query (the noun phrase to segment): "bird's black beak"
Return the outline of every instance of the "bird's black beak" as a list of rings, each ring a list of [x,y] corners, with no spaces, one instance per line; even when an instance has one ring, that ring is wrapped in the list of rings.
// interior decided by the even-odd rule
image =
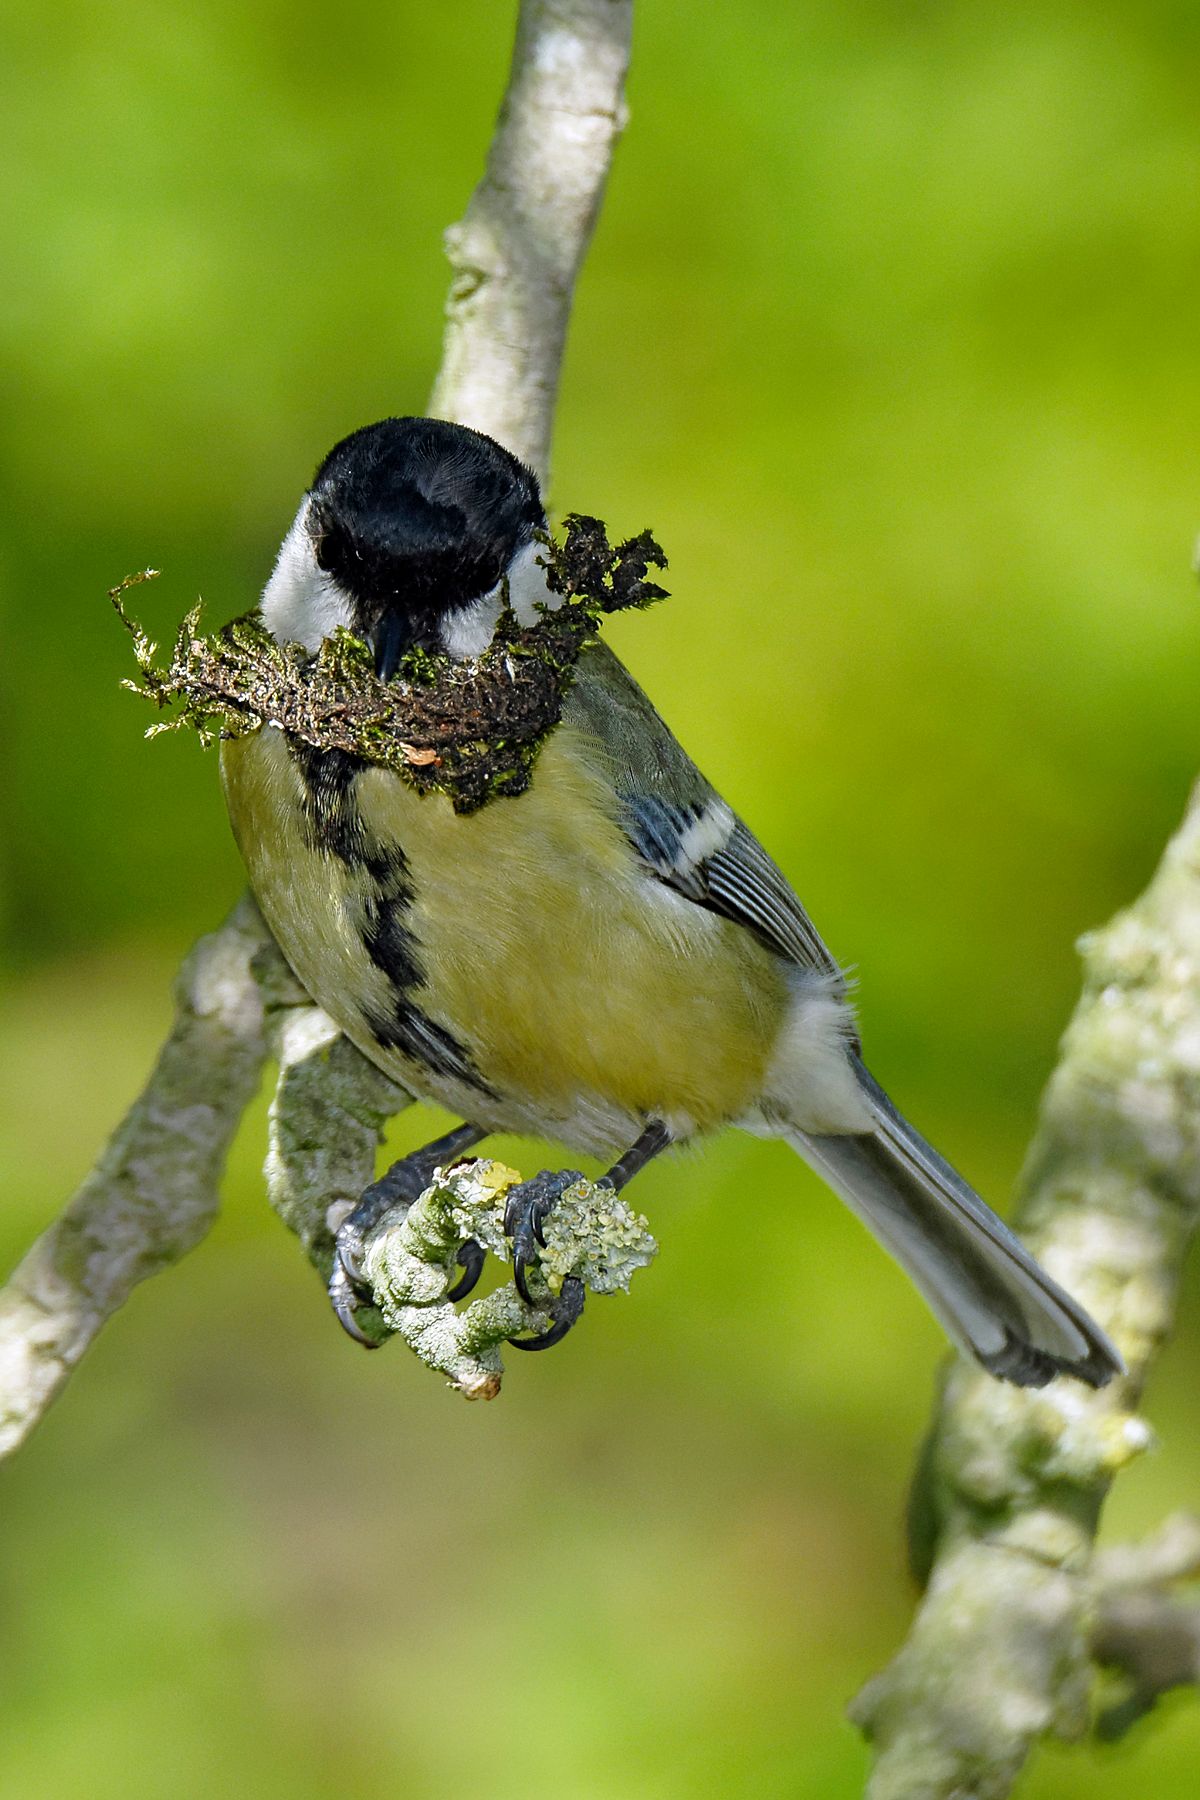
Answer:
[[[403,619],[397,611],[389,610],[383,614],[373,634],[376,676],[382,681],[388,682],[396,672],[408,643],[408,635]]]

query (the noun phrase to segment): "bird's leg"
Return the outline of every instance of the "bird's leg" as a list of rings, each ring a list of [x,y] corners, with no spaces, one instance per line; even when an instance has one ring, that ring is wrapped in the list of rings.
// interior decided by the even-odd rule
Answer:
[[[514,1277],[516,1287],[527,1304],[541,1305],[530,1297],[526,1279],[528,1266],[538,1260],[538,1248],[545,1243],[543,1228],[548,1214],[565,1191],[583,1177],[576,1171],[544,1172],[510,1189],[505,1209],[504,1228],[513,1245]],[[565,1277],[560,1293],[552,1307],[553,1323],[544,1334],[533,1338],[508,1340],[513,1347],[526,1351],[544,1350],[561,1341],[581,1315],[584,1303],[584,1286],[576,1276]],[[600,1181],[618,1192],[654,1157],[671,1143],[671,1133],[661,1121],[652,1119],[634,1143]]]
[[[657,1155],[671,1143],[671,1133],[661,1120],[651,1120],[635,1142],[602,1179],[618,1193]]]
[[[487,1135],[482,1129],[468,1123],[394,1163],[380,1179],[370,1185],[336,1232],[334,1261],[329,1283],[329,1295],[337,1318],[349,1335],[371,1348],[376,1344],[359,1329],[354,1316],[364,1301],[369,1303],[373,1295],[362,1274],[362,1262],[369,1237],[385,1214],[397,1207],[409,1208],[431,1184],[435,1169],[453,1164]],[[478,1280],[485,1260],[482,1248],[472,1239],[462,1246],[457,1258],[465,1273],[448,1297],[455,1300],[468,1293]]]

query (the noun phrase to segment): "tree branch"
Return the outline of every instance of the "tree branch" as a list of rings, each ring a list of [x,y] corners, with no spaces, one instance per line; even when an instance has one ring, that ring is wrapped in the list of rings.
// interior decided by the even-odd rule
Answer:
[[[914,1553],[930,1580],[907,1645],[856,1701],[855,1715],[875,1744],[874,1800],[1005,1796],[1040,1733],[1078,1733],[1086,1724],[1095,1661],[1120,1672],[1124,1695],[1100,1720],[1109,1736],[1123,1729],[1172,1684],[1195,1679],[1200,1661],[1200,1613],[1169,1590],[1200,1567],[1200,1527],[1188,1521],[1138,1549],[1089,1557],[1097,1521],[1112,1475],[1150,1441],[1135,1408],[1147,1370],[1172,1321],[1178,1274],[1200,1207],[1200,812],[1194,805],[1145,897],[1086,945],[1086,982],[1030,1157],[1018,1223],[1052,1272],[1091,1306],[1127,1355],[1129,1378],[1098,1395],[1063,1381],[1039,1395],[1013,1391],[960,1364],[948,1375],[914,1501]],[[271,1200],[325,1275],[337,1220],[371,1178],[384,1122],[409,1099],[356,1052],[297,987],[249,899],[190,953],[177,981],[178,1016],[145,1088],[66,1210],[30,1250],[0,1294],[0,1456],[24,1442],[104,1322],[139,1282],[181,1258],[210,1228],[227,1150],[269,1051],[280,1061],[267,1171]],[[632,0],[522,0],[511,74],[482,181],[446,245],[453,268],[443,359],[430,410],[489,432],[546,476],[556,393],[575,280],[592,232],[623,117]],[[390,1326],[467,1391],[487,1392],[496,1341],[539,1320],[503,1290],[459,1315],[443,1302],[448,1260],[467,1230],[486,1234],[493,1195],[472,1198],[458,1179],[376,1234],[367,1257]]]
[[[288,1229],[298,1236],[309,1259],[326,1286],[333,1267],[335,1231],[375,1178],[377,1152],[388,1121],[412,1103],[409,1095],[361,1055],[326,1014],[314,1006],[277,950],[266,988],[267,1036],[279,1072],[269,1115],[265,1172],[268,1199]],[[359,1323],[380,1343],[389,1334],[382,1320],[363,1315]]]
[[[1119,1738],[1171,1688],[1200,1681],[1200,1606],[1193,1591],[1185,1600],[1172,1591],[1182,1583],[1195,1584],[1200,1577],[1200,1517],[1182,1513],[1171,1516],[1151,1538],[1140,1544],[1118,1546],[1095,1555],[1092,1574],[1095,1608],[1091,1653],[1098,1664],[1114,1674],[1114,1692],[1097,1720],[1096,1733],[1106,1741]]]
[[[535,1268],[527,1271],[533,1305],[524,1301],[512,1281],[458,1310],[448,1293],[460,1274],[457,1252],[470,1239],[503,1261],[512,1256],[503,1226],[505,1196],[519,1174],[497,1161],[482,1159],[439,1174],[413,1207],[398,1211],[371,1236],[363,1264],[385,1322],[427,1366],[446,1375],[453,1387],[470,1399],[493,1398],[499,1391],[503,1371],[499,1346],[521,1334],[543,1335],[553,1322],[552,1299],[568,1275],[579,1279],[588,1291],[604,1295],[627,1289],[631,1274],[651,1261],[658,1249],[643,1218],[633,1213],[609,1186],[578,1179],[561,1195],[544,1224],[545,1243]]]
[[[911,1519],[914,1561],[929,1583],[907,1642],[889,1667],[863,1690],[851,1711],[877,1750],[871,1800],[999,1800],[1008,1793],[1037,1738],[1049,1731],[1072,1737],[1086,1729],[1095,1675],[1090,1634],[1100,1594],[1088,1567],[1100,1512],[1114,1474],[1151,1442],[1151,1430],[1135,1411],[1150,1364],[1172,1326],[1180,1271],[1200,1214],[1200,788],[1147,891],[1130,909],[1084,941],[1085,989],[1064,1040],[1026,1167],[1016,1225],[1051,1273],[1094,1312],[1125,1354],[1129,1376],[1096,1393],[1065,1379],[1038,1393],[1007,1388],[960,1362],[949,1372],[917,1480]]]
[[[202,1238],[215,1216],[224,1157],[268,1055],[267,1031],[287,1052],[272,1124],[272,1199],[318,1263],[329,1254],[328,1202],[353,1197],[374,1177],[374,1149],[387,1114],[407,1102],[297,991],[284,999],[279,957],[252,902],[244,899],[220,930],[196,944],[179,977],[177,1018],[148,1083],[64,1213],[33,1246],[0,1294],[0,1456],[17,1448],[40,1419],[101,1326],[140,1281],[173,1263]],[[622,87],[629,54],[632,0],[522,0],[512,67],[485,174],[463,221],[447,238],[454,270],[442,370],[435,383],[432,410],[495,435],[545,475],[573,285],[594,226],[623,112]],[[279,1160],[292,1172],[309,1157],[307,1186],[290,1189]]]
[[[0,1457],[17,1448],[41,1418],[108,1317],[127,1299],[135,1284],[173,1264],[205,1236],[216,1214],[218,1184],[241,1114],[257,1088],[266,1051],[263,1009],[252,960],[272,942],[252,900],[244,898],[219,931],[198,941],[176,979],[177,1016],[149,1080],[64,1212],[32,1246],[0,1292]]]
[[[454,273],[448,303],[442,365],[430,402],[433,415],[462,422],[495,437],[546,478],[556,396],[574,286],[600,207],[613,151],[626,119],[623,92],[630,51],[633,0],[526,0],[520,10],[512,67],[483,177],[461,222],[446,233],[446,248]]]

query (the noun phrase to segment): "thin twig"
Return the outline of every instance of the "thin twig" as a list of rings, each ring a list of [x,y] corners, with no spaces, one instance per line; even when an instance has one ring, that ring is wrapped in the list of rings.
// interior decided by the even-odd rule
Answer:
[[[172,1265],[205,1236],[216,1215],[220,1175],[242,1112],[257,1088],[266,1049],[262,1001],[251,962],[271,941],[253,902],[246,897],[217,932],[198,941],[176,978],[176,1019],[144,1089],[65,1210],[31,1247],[0,1293],[0,1457],[18,1448],[41,1418],[108,1317],[127,1299],[135,1284]]]
[[[592,235],[617,139],[625,123],[624,82],[630,55],[633,0],[525,0],[520,9],[512,67],[485,169],[463,219],[446,233],[446,249],[453,268],[441,369],[430,401],[433,415],[457,420],[498,439],[546,479],[559,375],[575,281]]]
[[[1092,1655],[1108,1674],[1106,1702],[1096,1722],[1097,1735],[1108,1741],[1120,1738],[1172,1688],[1200,1681],[1200,1607],[1195,1590],[1200,1574],[1200,1517],[1183,1513],[1172,1515],[1152,1537],[1141,1543],[1117,1546],[1096,1555],[1093,1566],[1094,1623],[1092,1633]],[[1176,1591],[1187,1583],[1187,1593]]]

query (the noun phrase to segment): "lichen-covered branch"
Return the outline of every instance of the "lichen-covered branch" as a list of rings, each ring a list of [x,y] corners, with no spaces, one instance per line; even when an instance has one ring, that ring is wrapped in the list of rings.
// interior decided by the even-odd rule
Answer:
[[[960,1362],[949,1372],[918,1478],[912,1515],[914,1560],[929,1583],[908,1640],[890,1666],[863,1690],[852,1711],[876,1748],[871,1800],[998,1800],[1007,1794],[1036,1740],[1047,1731],[1073,1737],[1087,1729],[1094,1684],[1096,1589],[1090,1574],[1091,1549],[1103,1502],[1114,1474],[1152,1440],[1136,1409],[1146,1374],[1172,1323],[1182,1263],[1200,1214],[1200,792],[1144,896],[1084,943],[1085,991],[1067,1032],[1024,1175],[1017,1227],[1047,1268],[1094,1313],[1123,1351],[1129,1375],[1097,1393],[1063,1378],[1039,1393],[1007,1388]]]
[[[224,926],[195,946],[179,977],[179,1014],[148,1083],[66,1210],[31,1249],[0,1293],[0,1455],[15,1449],[32,1430],[101,1326],[140,1280],[178,1259],[202,1237],[215,1216],[219,1178],[230,1143],[268,1053],[261,974],[275,1042],[291,1046],[329,1032],[322,1065],[339,1098],[322,1081],[301,1077],[299,1055],[285,1072],[293,1083],[275,1114],[273,1155],[289,1150],[293,1172],[308,1154],[312,1171],[304,1195],[273,1179],[273,1196],[312,1252],[328,1253],[309,1203],[322,1179],[347,1198],[373,1154],[384,1112],[408,1097],[381,1093],[379,1076],[298,993],[286,1004],[279,999],[279,957],[252,903],[244,900]],[[572,290],[598,211],[620,122],[631,25],[631,0],[522,0],[512,70],[484,180],[448,246],[454,269],[443,367],[430,405],[438,414],[490,432],[545,474]]]
[[[324,1012],[309,1003],[298,983],[279,957],[279,971],[268,994],[267,1031],[279,1073],[269,1115],[269,1138],[265,1172],[269,1201],[288,1228],[296,1234],[325,1285],[332,1271],[336,1229],[375,1178],[377,1151],[389,1119],[410,1105],[410,1096],[361,1055]],[[355,1321],[366,1336],[382,1343],[390,1333],[381,1316],[364,1308]]]
[[[565,1191],[544,1223],[545,1244],[537,1267],[527,1272],[533,1298],[546,1304],[527,1305],[511,1281],[459,1309],[449,1300],[449,1290],[459,1276],[458,1251],[470,1239],[504,1262],[512,1255],[503,1227],[504,1198],[520,1175],[500,1162],[483,1159],[441,1174],[413,1207],[384,1223],[369,1244],[363,1265],[386,1324],[425,1362],[468,1398],[492,1398],[499,1392],[502,1373],[500,1346],[519,1334],[542,1335],[552,1323],[551,1303],[568,1277],[577,1277],[588,1291],[601,1295],[627,1290],[631,1273],[648,1264],[658,1250],[645,1222],[606,1186],[580,1179]]]
[[[494,1398],[501,1388],[500,1345],[517,1334],[542,1334],[552,1322],[547,1307],[526,1305],[511,1282],[459,1309],[448,1296],[462,1273],[457,1254],[470,1239],[504,1263],[512,1256],[503,1227],[504,1196],[519,1176],[500,1162],[479,1158],[444,1172],[410,1209],[400,1208],[382,1218],[367,1243],[363,1265],[378,1305],[355,1313],[356,1327],[379,1344],[394,1333],[421,1359],[468,1398]],[[408,1104],[408,1095],[362,1058],[324,1014],[310,1004],[283,965],[266,978],[267,1028],[281,1072],[270,1112],[270,1138],[266,1169],[269,1199],[287,1226],[298,1236],[324,1284],[332,1271],[335,1231],[374,1177],[376,1152],[388,1119]],[[647,1265],[658,1249],[644,1221],[606,1188],[582,1180],[566,1191],[544,1224],[545,1246],[529,1278],[535,1297],[540,1283],[548,1303],[571,1274],[597,1295],[626,1289],[633,1270]]]
[[[1181,1513],[1170,1516],[1153,1536],[1142,1543],[1116,1546],[1095,1555],[1091,1578],[1094,1601],[1092,1657],[1111,1677],[1096,1727],[1099,1737],[1110,1740],[1120,1737],[1171,1688],[1200,1681],[1200,1598],[1196,1590],[1200,1577],[1200,1517]],[[1188,1584],[1184,1595],[1177,1592],[1181,1584]]]
[[[630,52],[633,0],[522,0],[511,72],[485,170],[463,219],[446,233],[447,252],[453,268],[442,365],[430,406],[434,414],[466,424],[495,437],[546,478],[555,399],[574,286],[598,213],[615,144],[625,122],[623,91]]]
[[[203,1237],[215,1217],[219,1179],[242,1112],[257,1088],[266,1051],[263,1006],[252,963],[271,941],[252,901],[244,899],[220,929],[197,943],[176,977],[176,1019],[145,1087],[66,1209],[29,1250],[0,1293],[0,1457],[16,1449],[34,1427],[108,1317],[126,1300],[136,1284],[175,1263]]]

